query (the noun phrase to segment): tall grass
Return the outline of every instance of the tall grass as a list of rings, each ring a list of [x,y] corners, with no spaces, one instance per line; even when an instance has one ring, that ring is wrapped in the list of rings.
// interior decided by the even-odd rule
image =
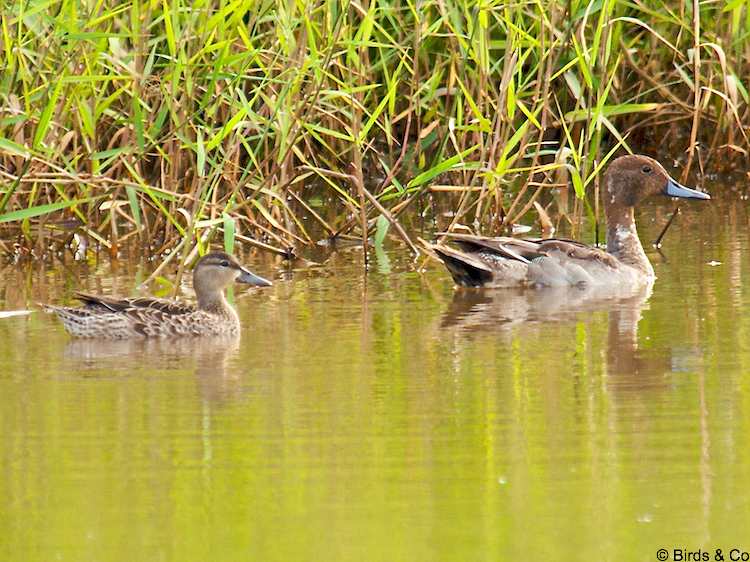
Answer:
[[[251,244],[288,257],[321,238],[373,236],[379,244],[390,230],[414,249],[402,218],[443,204],[454,211],[447,228],[463,223],[486,232],[500,232],[530,213],[538,197],[555,188],[558,216],[575,218],[585,212],[597,214],[597,174],[616,150],[628,150],[632,137],[655,130],[685,157],[686,171],[721,155],[747,160],[748,94],[743,79],[750,69],[750,1],[718,3],[606,0],[557,2],[548,0],[509,3],[481,0],[346,0],[281,2],[272,0],[160,0],[124,2],[101,0],[11,0],[2,7],[0,95],[0,232],[5,250],[42,252],[76,242],[102,245],[114,252],[133,238],[156,254],[168,249],[185,260],[213,242]],[[568,183],[576,196],[568,208]]]

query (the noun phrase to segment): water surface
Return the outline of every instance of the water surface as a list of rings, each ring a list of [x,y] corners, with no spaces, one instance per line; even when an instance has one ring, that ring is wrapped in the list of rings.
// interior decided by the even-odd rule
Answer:
[[[397,245],[377,257],[369,275],[363,276],[359,250],[339,251],[322,266],[281,274],[275,263],[257,262],[258,273],[277,279],[273,289],[235,292],[244,330],[239,341],[98,343],[72,341],[53,318],[40,313],[0,319],[0,407],[2,474],[0,481],[0,560],[141,560],[327,560],[654,560],[658,547],[698,549],[741,546],[750,525],[750,339],[750,310],[745,279],[749,264],[748,218],[743,203],[686,206],[664,243],[664,257],[650,253],[659,277],[651,294],[577,303],[575,295],[453,290],[448,274],[432,263],[422,274]],[[93,260],[86,264],[7,266],[0,270],[0,310],[24,310],[38,301],[66,302],[76,289],[129,295],[152,266]],[[670,208],[646,208],[639,223],[643,240],[655,238]]]

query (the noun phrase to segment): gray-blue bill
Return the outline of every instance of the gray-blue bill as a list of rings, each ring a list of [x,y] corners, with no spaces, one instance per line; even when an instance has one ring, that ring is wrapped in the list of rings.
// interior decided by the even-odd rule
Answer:
[[[249,284],[255,286],[263,287],[272,286],[272,282],[255,274],[248,270],[242,267],[241,273],[236,280],[237,282]]]
[[[707,200],[711,199],[710,195],[706,193],[690,188],[684,186],[677,182],[671,178],[669,178],[666,186],[665,193],[668,197],[691,198]]]

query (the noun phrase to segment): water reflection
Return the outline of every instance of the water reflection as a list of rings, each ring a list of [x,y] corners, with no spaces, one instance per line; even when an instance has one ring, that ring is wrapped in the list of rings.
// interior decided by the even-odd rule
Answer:
[[[621,375],[621,377],[608,379],[608,385],[622,389],[631,388],[635,389],[665,387],[664,374],[671,370],[671,350],[643,350],[639,348],[638,325],[651,290],[647,295],[635,295],[629,299],[625,299],[609,311],[607,346],[607,366],[609,375]]]
[[[611,375],[632,375],[627,379],[610,379],[611,384],[619,386],[650,386],[672,368],[669,351],[661,352],[651,350],[647,353],[639,348],[638,324],[652,292],[652,284],[639,287],[621,288],[613,292],[612,287],[579,288],[573,287],[552,288],[541,290],[517,289],[498,290],[456,289],[453,300],[441,319],[441,329],[455,329],[468,334],[476,333],[499,332],[509,336],[517,333],[515,329],[524,330],[535,325],[551,323],[568,323],[590,320],[592,313],[603,312],[609,314],[606,353],[607,372]]]
[[[64,358],[73,363],[72,370],[80,372],[82,376],[95,375],[103,371],[111,373],[127,372],[137,365],[149,365],[156,370],[178,372],[182,375],[193,372],[201,395],[206,401],[221,402],[232,399],[243,392],[243,370],[231,367],[240,347],[240,337],[236,336],[192,338],[109,341],[105,340],[71,339],[65,347]]]
[[[520,324],[546,322],[572,321],[580,318],[583,314],[597,311],[616,310],[631,311],[630,315],[617,318],[624,330],[637,329],[637,321],[652,292],[652,284],[638,287],[592,287],[588,288],[570,287],[536,289],[512,289],[490,290],[461,289],[456,291],[450,307],[442,318],[442,327],[456,327],[465,331],[504,329]]]
[[[748,216],[739,206],[736,217],[714,205],[680,216],[664,242],[669,261],[652,258],[659,277],[652,293],[610,295],[573,291],[454,291],[441,265],[416,274],[398,250],[388,251],[364,276],[360,251],[336,252],[319,269],[290,271],[290,280],[258,294],[238,292],[236,302],[244,326],[240,341],[85,342],[71,340],[54,318],[38,313],[0,319],[0,456],[3,460],[0,560],[236,560],[347,560],[371,557],[384,560],[652,559],[658,547],[737,544],[750,523],[745,496],[750,477],[748,395],[750,313]],[[0,269],[0,310],[29,310],[37,302],[71,302],[74,290],[128,295],[156,264],[110,266],[104,261],[83,265]],[[644,214],[642,239],[653,240],[666,219],[657,208]]]

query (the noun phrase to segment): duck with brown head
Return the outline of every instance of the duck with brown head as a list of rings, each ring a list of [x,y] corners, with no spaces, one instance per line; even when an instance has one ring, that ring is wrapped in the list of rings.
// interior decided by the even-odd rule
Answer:
[[[711,199],[708,194],[681,185],[672,179],[660,163],[653,159],[645,156],[625,156],[613,161],[607,172],[603,201],[607,224],[607,251],[623,263],[632,267],[650,277],[654,277],[654,271],[639,241],[635,223],[635,207],[648,197],[661,194],[672,197],[702,199]]]
[[[653,268],[646,255],[637,234],[634,208],[648,197],[659,194],[674,197],[708,200],[708,194],[681,185],[670,177],[661,164],[649,157],[640,155],[627,155],[612,162],[607,170],[602,197],[607,224],[607,251],[570,240],[556,239],[528,240],[505,237],[492,238],[462,234],[446,234],[459,249],[442,244],[428,245],[430,249],[443,261],[457,285],[475,287],[529,287],[619,284],[635,285],[652,282],[655,277]]]
[[[66,330],[76,337],[116,339],[154,337],[217,335],[237,334],[241,328],[239,318],[233,307],[227,302],[224,292],[234,281],[260,287],[271,286],[271,282],[253,273],[244,267],[232,256],[223,252],[213,252],[202,257],[196,264],[193,274],[193,285],[198,303],[197,307],[179,302],[149,297],[125,298],[116,298],[77,292],[76,296],[85,304],[79,308],[44,305],[45,310],[53,312],[61,319]]]

